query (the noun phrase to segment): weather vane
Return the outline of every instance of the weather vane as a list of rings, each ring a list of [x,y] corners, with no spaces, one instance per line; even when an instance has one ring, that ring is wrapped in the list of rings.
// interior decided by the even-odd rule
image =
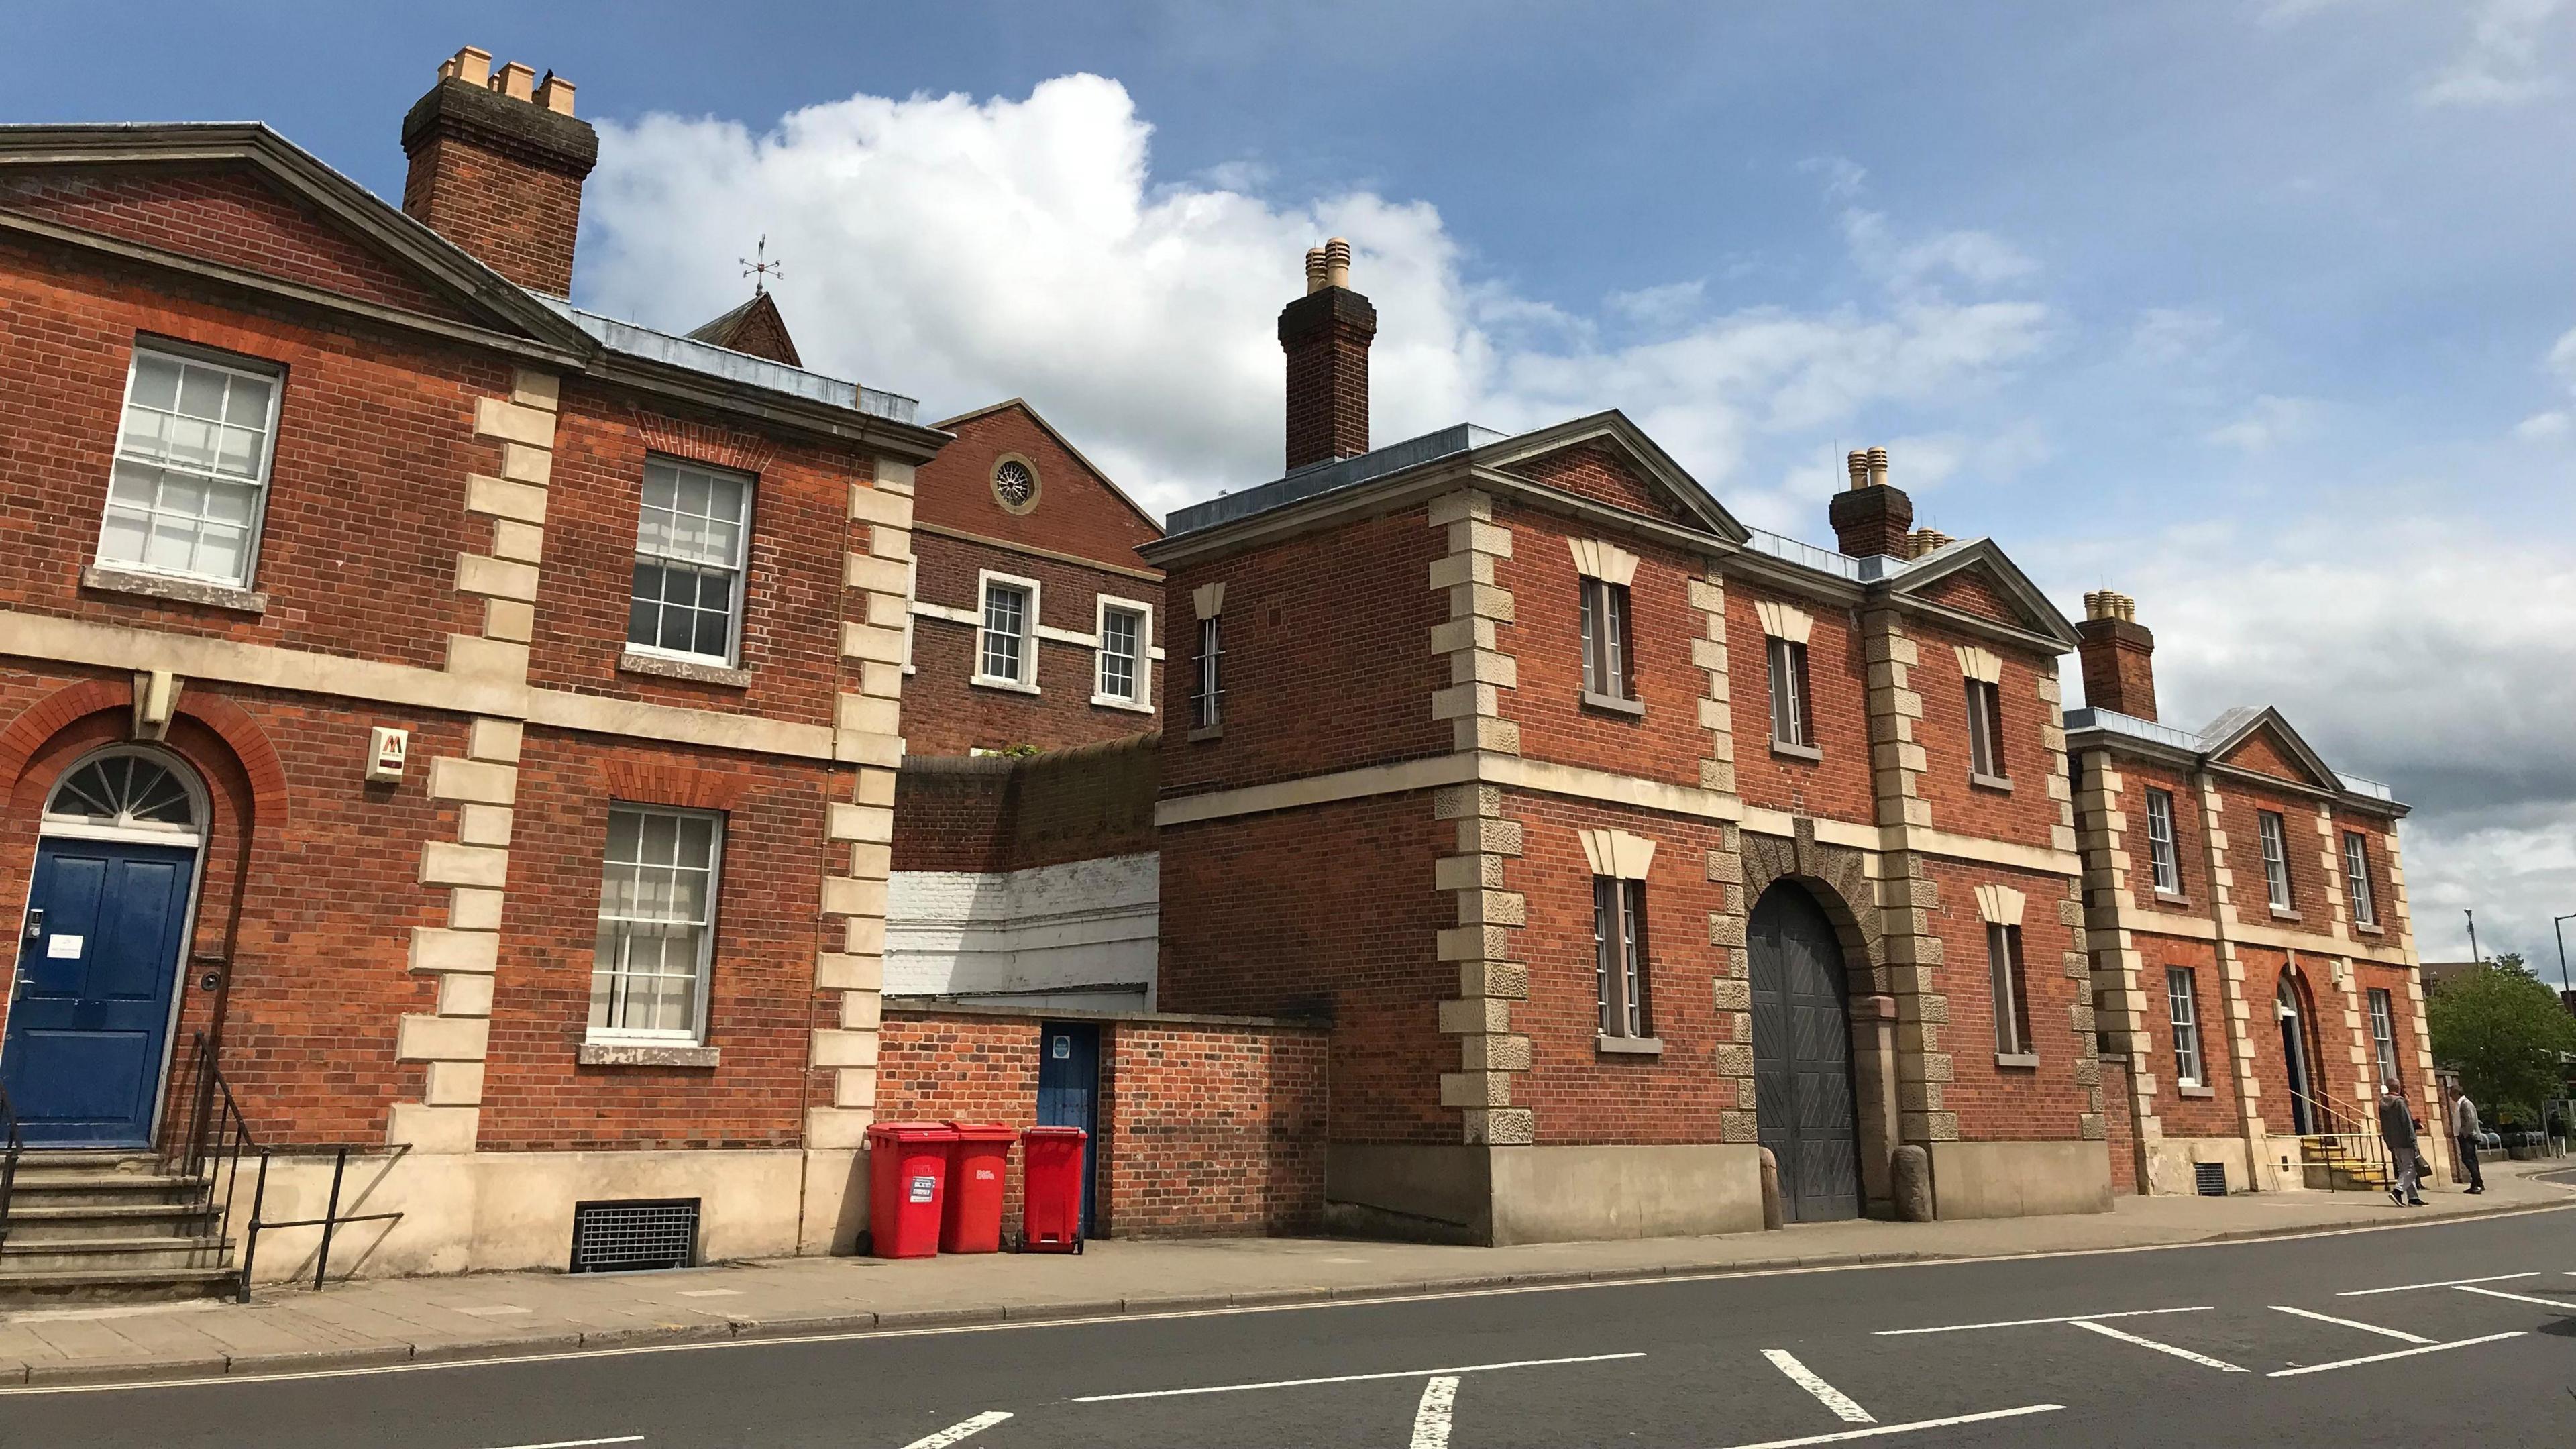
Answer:
[[[755,259],[738,259],[743,269],[743,275],[755,277],[755,296],[764,295],[766,281],[783,275],[783,262],[771,262],[766,259],[766,237],[763,233],[756,246]]]

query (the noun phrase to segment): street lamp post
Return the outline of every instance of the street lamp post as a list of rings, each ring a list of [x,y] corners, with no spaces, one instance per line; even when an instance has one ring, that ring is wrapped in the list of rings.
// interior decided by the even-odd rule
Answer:
[[[2464,915],[2467,919],[2467,929],[2472,952],[2472,963],[2482,962],[2482,957],[2477,944],[2474,919],[2474,909],[2464,908]]]
[[[2563,1000],[2568,1002],[2571,1010],[2576,1010],[2576,987],[2570,986],[2568,959],[2563,933],[2563,922],[2569,919],[2576,919],[2576,912],[2551,918],[2561,960]]]

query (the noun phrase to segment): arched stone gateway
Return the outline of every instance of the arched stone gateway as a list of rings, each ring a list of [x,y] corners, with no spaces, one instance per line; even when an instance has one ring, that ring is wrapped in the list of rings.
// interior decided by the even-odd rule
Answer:
[[[1805,887],[1782,881],[1765,892],[1748,919],[1758,1140],[1777,1157],[1784,1213],[1791,1222],[1815,1222],[1857,1217],[1862,1209],[1859,1133],[1844,953],[1834,923]]]

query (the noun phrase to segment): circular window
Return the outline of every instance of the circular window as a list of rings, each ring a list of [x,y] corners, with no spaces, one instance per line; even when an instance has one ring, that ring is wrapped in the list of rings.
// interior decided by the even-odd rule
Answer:
[[[992,475],[992,486],[996,499],[1007,511],[1017,514],[1027,513],[1037,505],[1040,489],[1040,481],[1032,463],[1016,455],[1005,455],[995,465]]]
[[[105,752],[80,763],[59,782],[45,806],[49,821],[131,829],[159,829],[192,832],[198,828],[200,814],[194,790],[179,771],[154,754],[128,749]]]

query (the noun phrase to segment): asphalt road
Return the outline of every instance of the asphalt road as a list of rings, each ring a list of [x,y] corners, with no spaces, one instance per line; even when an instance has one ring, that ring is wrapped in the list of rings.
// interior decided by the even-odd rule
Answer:
[[[2576,1212],[2558,1211],[2386,1231],[2187,1249],[1765,1275],[797,1342],[766,1342],[168,1387],[0,1393],[0,1446],[256,1446],[260,1449],[783,1446],[896,1449],[1134,1446],[1384,1445],[1392,1449],[1561,1449],[1584,1444],[1686,1449],[1844,1442],[1917,1446],[2436,1445],[2576,1446]]]

